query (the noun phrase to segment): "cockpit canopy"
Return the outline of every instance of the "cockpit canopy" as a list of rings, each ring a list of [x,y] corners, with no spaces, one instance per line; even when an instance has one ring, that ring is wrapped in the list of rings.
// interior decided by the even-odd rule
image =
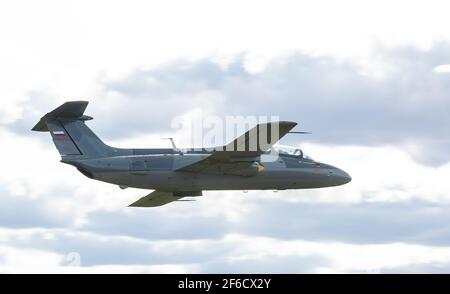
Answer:
[[[272,147],[274,150],[274,151],[280,154],[285,154],[297,157],[300,159],[305,159],[313,161],[313,159],[304,153],[300,148],[292,146],[280,145],[275,145]]]

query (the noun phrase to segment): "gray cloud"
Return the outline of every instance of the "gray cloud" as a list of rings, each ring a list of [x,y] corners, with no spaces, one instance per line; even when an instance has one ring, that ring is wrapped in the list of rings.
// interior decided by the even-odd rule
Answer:
[[[32,227],[51,228],[60,228],[72,225],[74,220],[74,216],[55,210],[49,211],[47,201],[52,199],[52,197],[45,199],[31,199],[27,197],[19,197],[11,195],[0,186],[0,199],[1,203],[0,208],[0,227],[13,228],[28,228]],[[61,190],[56,189],[48,192],[49,195],[63,195]],[[66,190],[66,195],[68,194]]]
[[[143,210],[130,214],[124,212],[94,212],[89,216],[90,222],[83,229],[95,233],[110,235],[120,235],[123,231],[129,236],[150,240],[167,239],[171,240],[182,239],[220,238],[228,234],[237,233],[249,236],[261,236],[285,240],[332,241],[348,243],[365,244],[401,242],[437,246],[450,246],[450,217],[447,212],[449,208],[448,205],[427,203],[418,201],[391,203],[360,203],[356,204],[302,203],[289,203],[280,199],[268,200],[259,200],[247,203],[252,209],[239,221],[232,221],[224,219],[221,215],[206,217],[198,216],[194,213],[198,206],[181,207],[181,211],[189,211],[189,217],[180,217],[180,207],[170,206],[163,210]]]
[[[428,203],[414,201],[410,202],[390,203],[329,204],[290,203],[275,201],[270,201],[256,209],[249,217],[250,221],[245,221],[238,227],[244,234],[264,235],[285,240],[294,239],[321,241],[336,241],[357,244],[364,244],[402,242],[438,246],[450,246],[450,220],[446,212],[449,208],[445,205],[435,205]]]
[[[170,131],[170,122],[173,117],[195,107],[203,107],[206,103],[216,105],[217,115],[280,115],[282,119],[288,119],[300,122],[302,128],[312,131],[314,135],[302,138],[322,143],[367,145],[380,144],[400,144],[411,142],[417,145],[412,155],[419,161],[429,164],[441,164],[449,161],[450,133],[450,74],[440,74],[433,71],[434,66],[450,62],[450,44],[438,43],[431,50],[423,51],[408,47],[397,49],[379,49],[378,57],[386,64],[388,70],[384,79],[376,79],[363,75],[357,66],[328,57],[316,57],[300,54],[295,54],[283,61],[273,61],[260,73],[250,74],[245,71],[242,58],[238,58],[227,68],[223,69],[211,61],[203,60],[191,63],[180,61],[160,66],[156,69],[136,71],[123,79],[103,82],[104,95],[93,99],[89,110],[96,118],[92,125],[100,135],[108,139],[130,136],[145,132]],[[11,126],[17,130],[28,131],[38,118],[36,112],[28,111],[24,118]],[[43,114],[55,105],[44,105],[45,93],[31,93],[30,98]],[[225,100],[213,95],[207,95],[212,92],[219,93]],[[111,94],[118,95],[124,99],[111,98]],[[28,101],[23,107],[31,109]],[[36,98],[41,102],[35,104]]]
[[[433,67],[450,61],[450,44],[436,44],[431,50],[423,51],[411,48],[380,50],[379,56],[390,68],[384,79],[376,79],[363,75],[355,65],[330,58],[295,54],[282,62],[274,61],[261,73],[250,74],[244,70],[243,61],[240,57],[225,69],[207,60],[190,63],[182,61],[164,65],[152,70],[136,71],[124,79],[103,82],[103,95],[92,99],[88,112],[97,118],[90,124],[96,132],[107,140],[136,135],[140,133],[170,131],[171,118],[195,107],[202,107],[206,103],[215,105],[217,115],[279,115],[283,118],[301,122],[301,128],[314,132],[312,136],[302,138],[322,143],[367,145],[386,144],[396,145],[411,141],[419,148],[411,154],[419,161],[435,165],[449,162],[450,108],[450,75],[433,73]],[[57,232],[55,240],[38,236],[28,239],[10,241],[10,245],[25,248],[36,248],[63,253],[72,251],[81,252],[84,265],[127,264],[181,264],[200,263],[204,272],[309,272],[316,267],[327,267],[328,261],[321,256],[287,257],[271,256],[266,260],[247,260],[231,262],[223,257],[235,254],[231,245],[215,244],[193,252],[191,248],[173,248],[163,253],[152,249],[151,244],[161,240],[217,240],[228,234],[269,237],[280,240],[333,241],[355,244],[380,244],[396,242],[440,246],[450,246],[450,220],[447,204],[435,204],[424,202],[337,204],[299,203],[260,199],[247,202],[249,208],[238,221],[226,219],[222,214],[205,216],[201,214],[200,207],[189,203],[175,204],[160,209],[107,211],[99,210],[90,213],[85,217],[89,222],[78,229],[73,228],[74,216],[47,210],[47,206],[54,196],[60,194],[70,195],[71,191],[50,191],[44,199],[29,200],[13,197],[1,189],[0,226],[6,228],[42,227],[47,228],[66,228],[69,232]],[[24,110],[23,118],[7,126],[16,133],[27,134],[39,117],[54,107],[54,99],[44,92],[30,93],[30,100],[23,104]],[[413,271],[448,271],[448,265],[418,265]],[[399,268],[385,270],[403,272],[409,269]],[[39,139],[48,141],[48,137],[39,135]],[[286,142],[295,142],[296,138],[290,137]]]
[[[239,257],[239,247],[236,241],[231,241],[210,239],[198,240],[193,242],[173,241],[162,244],[155,242],[118,236],[104,236],[75,231],[69,233],[63,230],[49,230],[51,231],[34,233],[26,237],[12,237],[5,243],[10,246],[19,247],[25,249],[38,249],[65,255],[71,252],[76,252],[80,255],[82,266],[115,265],[150,265],[173,264],[193,264],[198,266],[198,271],[204,273],[295,273],[310,272],[321,266],[330,265],[329,261],[324,257],[318,254],[299,256],[295,254],[285,255],[268,255],[263,258],[253,257],[247,257],[236,260],[231,260],[232,257]],[[48,238],[49,233],[54,237]]]
[[[201,269],[207,273],[228,273],[233,274],[237,273],[248,274],[275,274],[284,273],[288,274],[301,273],[309,273],[313,272],[319,268],[328,266],[332,263],[326,258],[317,254],[318,255],[296,256],[266,256],[261,259],[248,259],[233,261],[226,261],[222,260],[204,263]]]
[[[209,238],[219,238],[229,231],[228,224],[226,220],[219,216],[201,216],[199,210],[197,216],[182,216],[183,212],[194,211],[201,209],[195,204],[179,203],[186,206],[181,208],[181,213],[175,213],[181,207],[171,206],[161,207],[161,210],[135,209],[125,208],[119,212],[96,211],[88,215],[89,222],[84,229],[88,231],[109,235],[117,235],[126,232],[126,235],[149,240],[167,240],[182,239],[187,240]]]
[[[394,274],[398,273],[411,274],[446,274],[450,273],[450,263],[426,263],[424,264],[412,264],[407,266],[390,268],[381,268],[379,272],[382,274]]]
[[[177,63],[166,65],[155,70],[135,72],[124,80],[110,82],[105,88],[126,95],[134,102],[145,97],[148,104],[165,98],[173,101],[174,112],[179,111],[177,107],[180,97],[189,97],[206,90],[213,90],[223,94],[227,101],[220,109],[218,115],[244,115],[277,114],[283,118],[298,121],[307,129],[313,131],[314,135],[307,138],[321,143],[370,145],[375,144],[397,144],[409,141],[416,143],[421,149],[416,158],[426,163],[443,163],[449,160],[447,150],[450,146],[450,117],[447,112],[450,107],[450,75],[434,73],[433,68],[440,64],[450,62],[450,44],[436,44],[430,51],[423,51],[413,48],[388,49],[380,50],[379,56],[387,64],[389,71],[384,79],[376,79],[361,74],[359,68],[352,64],[338,61],[328,57],[315,57],[299,54],[293,55],[283,62],[274,61],[263,72],[252,75],[243,70],[243,61],[239,58],[227,69],[223,70],[213,63],[205,60],[191,64]],[[192,101],[182,101],[183,107],[194,107],[199,105]],[[168,126],[172,117],[168,117],[158,122]],[[139,105],[145,105],[143,100],[135,102]]]
[[[226,219],[221,213],[203,217],[199,205],[174,204],[158,210],[152,209],[131,209],[127,208],[117,211],[95,211],[88,214],[86,218],[89,222],[75,229],[70,221],[64,222],[61,215],[43,214],[42,203],[33,202],[28,206],[18,203],[10,203],[1,201],[15,208],[23,206],[23,213],[2,211],[1,226],[9,228],[45,227],[49,229],[34,233],[25,238],[20,234],[2,241],[2,245],[25,249],[35,249],[62,254],[77,252],[82,256],[83,266],[115,265],[196,264],[201,272],[239,272],[244,273],[255,272],[285,272],[292,273],[311,272],[319,268],[329,268],[333,265],[322,255],[269,255],[262,258],[247,257],[235,259],[230,257],[240,257],[240,248],[237,241],[226,241],[224,237],[234,234],[250,237],[264,237],[282,241],[289,240],[297,240],[330,243],[335,242],[350,244],[385,244],[400,243],[450,247],[449,206],[416,201],[396,203],[370,203],[348,204],[318,203],[294,203],[286,202],[281,199],[249,199],[246,204],[248,209],[239,219]],[[383,269],[381,271],[404,272],[406,268]],[[422,271],[431,271],[435,266],[431,264]],[[446,271],[446,269],[436,265],[436,270]],[[168,243],[161,246],[160,241]],[[422,270],[418,264],[417,272]]]
[[[204,215],[201,205],[197,202],[176,203],[157,209],[137,209],[125,208],[113,211],[97,210],[90,212],[85,216],[87,223],[80,228],[84,231],[106,236],[128,236],[150,241],[165,240],[186,240],[219,239],[228,234],[240,234],[248,236],[261,236],[284,240],[327,241],[361,244],[387,243],[398,242],[437,246],[450,246],[450,217],[447,212],[450,208],[448,204],[409,200],[405,202],[368,202],[348,204],[328,203],[291,203],[277,197],[273,199],[248,199],[246,211],[239,220],[225,218],[222,213]],[[77,215],[64,211],[50,210],[47,205],[62,195],[70,196],[71,192],[63,189],[50,191],[40,199],[31,199],[15,197],[3,190],[1,197],[2,205],[0,209],[0,227],[11,228],[72,228]],[[208,194],[205,197],[228,197]],[[212,198],[198,200],[212,202]]]

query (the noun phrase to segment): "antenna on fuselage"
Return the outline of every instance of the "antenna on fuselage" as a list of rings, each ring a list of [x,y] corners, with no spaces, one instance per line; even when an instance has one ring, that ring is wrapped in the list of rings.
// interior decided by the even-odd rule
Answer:
[[[183,154],[183,152],[179,149],[177,147],[175,143],[173,138],[171,137],[167,137],[169,138],[161,138],[164,139],[170,140],[174,151],[179,152],[177,153]]]
[[[290,131],[292,132],[288,132],[288,134],[313,134],[311,132],[301,131]]]

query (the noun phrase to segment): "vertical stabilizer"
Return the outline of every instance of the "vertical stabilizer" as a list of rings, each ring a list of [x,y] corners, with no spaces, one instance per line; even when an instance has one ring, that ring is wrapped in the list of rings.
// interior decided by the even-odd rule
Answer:
[[[62,157],[69,156],[81,156],[84,158],[94,158],[110,156],[114,153],[114,149],[101,141],[89,128],[85,123],[86,120],[90,120],[93,118],[83,114],[88,104],[88,101],[71,101],[64,104],[42,117],[38,123],[31,129],[34,131],[50,132],[52,138],[55,145]]]

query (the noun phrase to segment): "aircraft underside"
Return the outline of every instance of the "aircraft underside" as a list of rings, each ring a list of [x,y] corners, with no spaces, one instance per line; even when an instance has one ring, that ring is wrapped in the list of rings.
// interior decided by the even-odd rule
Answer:
[[[153,189],[165,191],[191,191],[214,190],[273,190],[296,189],[319,188],[340,185],[344,183],[346,179],[338,180],[332,177],[327,178],[311,172],[291,169],[290,171],[277,171],[275,172],[265,171],[255,176],[246,177],[229,175],[218,175],[196,174],[183,172],[163,171],[157,171],[137,172],[133,173],[127,172],[108,172],[98,173],[94,175],[95,179],[122,186],[146,189]],[[320,173],[328,173],[329,171],[324,170]]]

